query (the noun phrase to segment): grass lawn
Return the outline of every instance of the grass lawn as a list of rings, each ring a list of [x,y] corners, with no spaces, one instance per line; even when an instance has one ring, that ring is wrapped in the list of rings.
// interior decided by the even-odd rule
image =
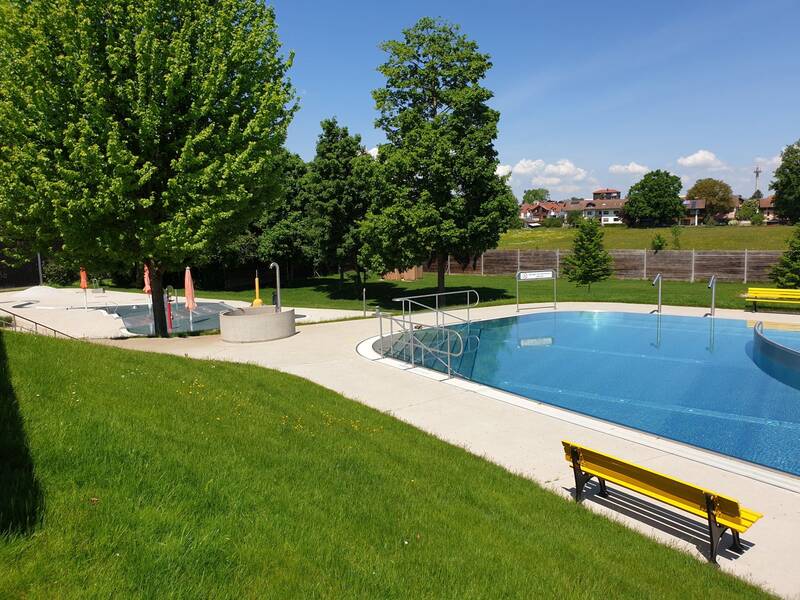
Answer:
[[[350,309],[358,310],[362,309],[361,294],[350,282],[341,287],[337,276],[294,281],[290,286],[282,286],[282,301],[285,306]],[[653,304],[657,302],[657,292],[648,281],[612,279],[592,285],[591,291],[562,279],[558,283],[558,300],[563,301],[603,301]],[[447,290],[453,290],[474,288],[479,292],[482,306],[515,303],[515,276],[451,275],[447,279]],[[422,279],[412,282],[389,282],[374,278],[366,283],[368,307],[378,306],[388,310],[399,310],[399,304],[391,300],[397,296],[431,293],[436,292],[436,275],[428,272]],[[665,281],[663,285],[663,304],[694,306],[709,306],[710,294],[705,281],[696,283]],[[746,291],[747,285],[735,283],[718,283],[716,305],[721,308],[745,309],[744,300],[738,296]],[[520,288],[521,302],[543,302],[552,300],[552,282],[521,284]],[[198,295],[211,298],[252,301],[253,291],[237,291],[197,290]],[[261,296],[266,299],[271,298],[271,290],[264,289]]]
[[[794,228],[790,226],[773,225],[753,227],[715,226],[681,227],[680,244],[682,250],[785,250],[787,241]],[[571,249],[575,232],[574,228],[540,228],[533,229],[520,229],[512,230],[503,235],[499,245],[499,249]],[[674,250],[670,228],[646,229],[629,228],[622,226],[611,226],[603,228],[605,246],[610,249],[649,249],[654,236],[659,233],[668,241],[668,249]]]
[[[587,597],[732,598],[761,597],[765,594],[691,556],[665,547],[483,460],[387,416],[299,378],[248,365],[200,361],[6,332],[0,336],[0,549],[0,589],[5,597],[88,597],[263,598]]]

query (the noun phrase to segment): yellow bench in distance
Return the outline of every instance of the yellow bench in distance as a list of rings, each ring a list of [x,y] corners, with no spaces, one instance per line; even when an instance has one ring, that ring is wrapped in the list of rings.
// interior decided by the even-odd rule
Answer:
[[[747,293],[743,296],[746,302],[752,302],[754,310],[757,310],[757,302],[767,303],[790,304],[800,304],[800,289],[755,288],[748,288]]]
[[[738,552],[743,551],[740,541],[739,534],[744,532],[764,515],[741,507],[738,501],[731,498],[600,452],[566,441],[562,441],[566,460],[572,465],[575,479],[575,500],[580,502],[585,484],[594,476],[598,479],[601,497],[609,496],[605,481],[611,482],[690,513],[707,519],[710,544],[709,561],[715,564],[721,538],[726,529],[730,529],[734,540],[730,548]]]

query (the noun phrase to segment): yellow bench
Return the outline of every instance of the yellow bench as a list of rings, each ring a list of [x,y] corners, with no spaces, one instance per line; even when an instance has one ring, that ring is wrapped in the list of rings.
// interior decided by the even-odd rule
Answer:
[[[755,288],[748,288],[747,293],[743,296],[746,302],[752,302],[754,310],[757,310],[757,302],[785,304],[800,304],[800,289]]]
[[[599,482],[599,495],[607,498],[606,480],[690,513],[707,519],[710,543],[709,561],[715,564],[721,538],[726,529],[730,529],[733,536],[732,550],[743,552],[739,536],[761,517],[760,513],[741,507],[738,501],[722,495],[673,478],[606,454],[562,440],[566,460],[572,465],[575,479],[575,500],[580,502],[585,484],[594,476]]]

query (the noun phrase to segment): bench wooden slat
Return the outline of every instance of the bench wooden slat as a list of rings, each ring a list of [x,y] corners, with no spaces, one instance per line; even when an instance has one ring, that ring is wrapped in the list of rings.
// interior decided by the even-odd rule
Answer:
[[[614,483],[695,515],[709,519],[709,528],[717,530],[711,534],[711,561],[715,562],[717,545],[725,528],[730,528],[734,534],[734,542],[738,546],[738,534],[744,532],[756,521],[763,516],[759,513],[742,507],[735,499],[595,450],[566,441],[562,442],[566,460],[576,468],[575,461],[577,457],[577,467],[581,472],[576,472],[576,500],[579,500],[583,483],[592,476],[597,477],[601,485],[601,494],[607,493],[605,486],[605,481]]]

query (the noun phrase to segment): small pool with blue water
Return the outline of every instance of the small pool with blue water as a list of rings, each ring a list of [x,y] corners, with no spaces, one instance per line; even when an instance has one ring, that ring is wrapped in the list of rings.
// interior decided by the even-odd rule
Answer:
[[[800,384],[774,376],[754,361],[753,326],[745,321],[611,312],[546,312],[453,326],[464,338],[465,353],[451,363],[454,370],[464,378],[553,405],[800,476]],[[800,332],[766,329],[765,334],[777,344],[800,350]],[[444,371],[446,366],[430,356],[424,357],[425,366]],[[407,351],[395,351],[397,358],[410,360]],[[422,355],[415,355],[415,363],[423,359]]]
[[[219,314],[233,308],[221,302],[199,302],[190,316],[184,305],[173,303],[171,308],[173,333],[192,333],[219,329]],[[132,305],[110,306],[104,308],[108,313],[118,315],[122,320],[126,329],[132,333],[143,335],[152,335],[154,331],[152,312],[151,308],[146,304]]]

